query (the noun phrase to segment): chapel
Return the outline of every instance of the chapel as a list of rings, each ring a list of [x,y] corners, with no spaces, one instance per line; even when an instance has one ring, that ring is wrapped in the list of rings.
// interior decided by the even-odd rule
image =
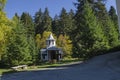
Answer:
[[[46,48],[40,50],[41,58],[42,61],[54,61],[52,60],[60,61],[62,58],[62,53],[63,55],[62,49],[56,47],[56,41],[51,33],[46,41]]]

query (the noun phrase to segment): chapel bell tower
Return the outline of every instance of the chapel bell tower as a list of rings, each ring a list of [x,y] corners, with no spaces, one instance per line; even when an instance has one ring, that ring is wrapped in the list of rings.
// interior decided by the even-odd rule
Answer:
[[[47,48],[54,47],[56,46],[55,39],[54,39],[52,34],[50,34],[50,35],[46,41]]]

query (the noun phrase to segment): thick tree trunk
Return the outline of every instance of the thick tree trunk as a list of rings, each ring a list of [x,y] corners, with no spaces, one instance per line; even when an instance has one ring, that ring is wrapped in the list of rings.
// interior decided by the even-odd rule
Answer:
[[[116,5],[118,16],[119,29],[119,34],[120,32],[120,0],[116,0]]]

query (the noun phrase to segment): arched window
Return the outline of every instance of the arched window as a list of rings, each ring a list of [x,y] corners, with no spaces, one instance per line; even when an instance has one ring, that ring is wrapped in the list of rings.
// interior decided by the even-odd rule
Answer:
[[[52,40],[52,45],[54,45],[54,40]]]

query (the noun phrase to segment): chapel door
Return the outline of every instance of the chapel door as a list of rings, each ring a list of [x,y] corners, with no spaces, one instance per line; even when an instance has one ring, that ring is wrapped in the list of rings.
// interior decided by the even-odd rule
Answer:
[[[51,51],[51,60],[57,59],[56,56],[57,58],[56,51],[52,50],[54,51]]]

